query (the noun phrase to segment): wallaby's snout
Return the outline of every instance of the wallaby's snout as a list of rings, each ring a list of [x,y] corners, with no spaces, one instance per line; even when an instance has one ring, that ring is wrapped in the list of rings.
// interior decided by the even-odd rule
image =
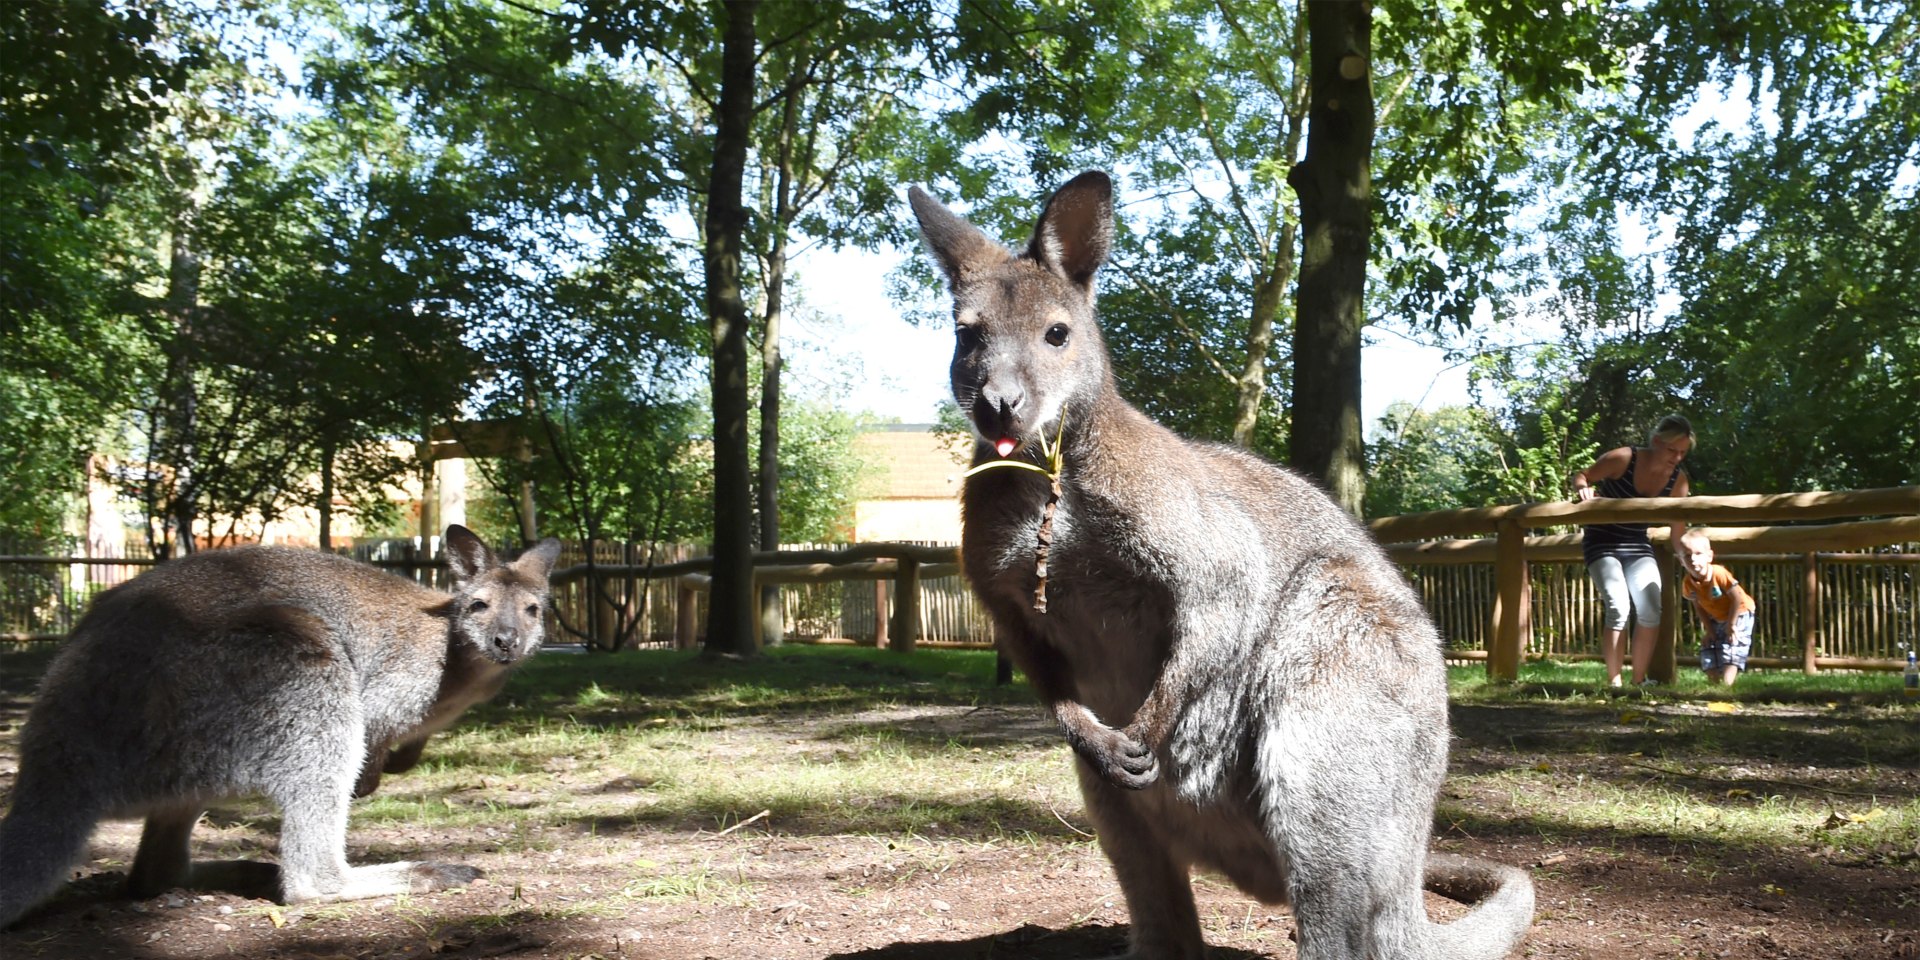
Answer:
[[[980,389],[968,413],[978,435],[990,442],[998,442],[1004,439],[1017,443],[1023,439],[1024,427],[1029,426],[1021,421],[1026,391],[1018,387],[1002,388],[989,384]]]

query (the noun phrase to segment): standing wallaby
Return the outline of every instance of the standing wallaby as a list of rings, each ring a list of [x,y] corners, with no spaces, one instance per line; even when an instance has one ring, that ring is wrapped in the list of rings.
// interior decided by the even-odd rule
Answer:
[[[543,610],[559,542],[545,539],[514,562],[502,564],[475,534],[455,524],[445,537],[454,590],[444,593],[334,554],[286,548],[248,547],[199,553],[170,562],[100,595],[48,669],[21,735],[19,771],[8,816],[0,825],[0,929],[56,890],[102,818],[144,816],[145,826],[127,884],[136,898],[183,886],[269,892],[285,902],[352,899],[449,888],[480,875],[462,865],[416,862],[350,867],[345,856],[349,802],[357,787],[370,792],[392,744],[412,749],[479,699],[496,691],[506,671],[541,645]],[[261,793],[281,809],[280,865],[242,861],[192,863],[189,834],[211,801]]]
[[[1311,482],[1236,448],[1186,441],[1152,421],[1118,396],[1094,312],[1094,280],[1112,245],[1112,188],[1107,175],[1090,171],[1065,184],[1046,204],[1025,253],[1016,256],[918,189],[909,193],[924,239],[950,285],[958,336],[950,373],[955,398],[977,435],[975,469],[964,484],[962,556],[966,575],[992,617],[998,639],[1061,723],[1074,750],[1085,803],[1123,890],[1131,917],[1131,957],[1198,959],[1205,950],[1188,874],[1194,866],[1217,871],[1262,901],[1292,903],[1302,960],[1490,960],[1508,955],[1532,922],[1533,885],[1519,869],[1428,852],[1434,804],[1445,774],[1450,729],[1441,642],[1416,595],[1366,532]],[[1454,924],[1433,924],[1424,910],[1422,885],[1480,905]]]

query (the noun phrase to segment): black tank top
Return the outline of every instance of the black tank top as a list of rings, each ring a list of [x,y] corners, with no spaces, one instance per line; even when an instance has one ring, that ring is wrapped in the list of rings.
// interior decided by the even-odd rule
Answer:
[[[1589,564],[1603,555],[1624,559],[1655,556],[1647,532],[1649,524],[1611,523],[1584,526],[1582,545],[1584,562]],[[1635,483],[1635,468],[1637,464],[1637,448],[1630,449],[1629,462],[1622,476],[1604,479],[1593,485],[1597,496],[1611,498],[1640,498]],[[1668,496],[1676,482],[1680,468],[1676,466],[1657,496]]]

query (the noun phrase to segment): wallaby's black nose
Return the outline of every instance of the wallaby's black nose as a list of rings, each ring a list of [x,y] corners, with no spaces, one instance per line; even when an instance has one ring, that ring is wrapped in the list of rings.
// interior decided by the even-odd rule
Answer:
[[[1005,420],[1011,420],[1021,405],[1024,396],[1018,393],[996,393],[989,396],[989,403],[993,405],[997,414]]]

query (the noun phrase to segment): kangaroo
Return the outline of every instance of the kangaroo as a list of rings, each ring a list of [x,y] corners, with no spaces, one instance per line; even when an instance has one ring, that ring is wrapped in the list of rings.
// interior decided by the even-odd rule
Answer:
[[[1047,201],[1024,253],[1014,254],[916,187],[908,196],[931,256],[949,283],[957,336],[950,371],[953,394],[976,435],[975,467],[962,491],[964,573],[992,619],[998,640],[1066,731],[1087,808],[1128,903],[1131,958],[1200,959],[1206,952],[1189,879],[1192,868],[1210,869],[1263,901],[1292,904],[1302,960],[1467,960],[1506,957],[1531,925],[1532,881],[1517,868],[1428,852],[1434,805],[1446,771],[1449,725],[1441,640],[1415,593],[1365,530],[1308,480],[1236,448],[1186,441],[1120,398],[1095,316],[1095,276],[1112,246],[1112,185],[1105,173],[1088,172],[1067,183]],[[1422,885],[1478,906],[1453,924],[1434,924],[1423,909]]]
[[[287,548],[246,547],[200,553],[167,563],[100,595],[49,667],[21,734],[19,770],[10,811],[0,825],[0,929],[55,891],[103,817],[145,817],[145,826],[127,882],[131,895],[144,898],[178,886],[265,892],[286,903],[353,899],[452,888],[480,876],[478,869],[455,864],[411,862],[349,867],[345,852],[349,801],[357,789],[372,790],[392,744],[412,749],[497,687],[508,670],[540,647],[547,580],[560,544],[545,539],[512,563],[501,563],[475,534],[456,524],[445,532],[454,589],[444,593],[333,554]],[[222,798],[262,793],[282,811],[279,865],[246,861],[192,862],[189,834],[209,804]]]

